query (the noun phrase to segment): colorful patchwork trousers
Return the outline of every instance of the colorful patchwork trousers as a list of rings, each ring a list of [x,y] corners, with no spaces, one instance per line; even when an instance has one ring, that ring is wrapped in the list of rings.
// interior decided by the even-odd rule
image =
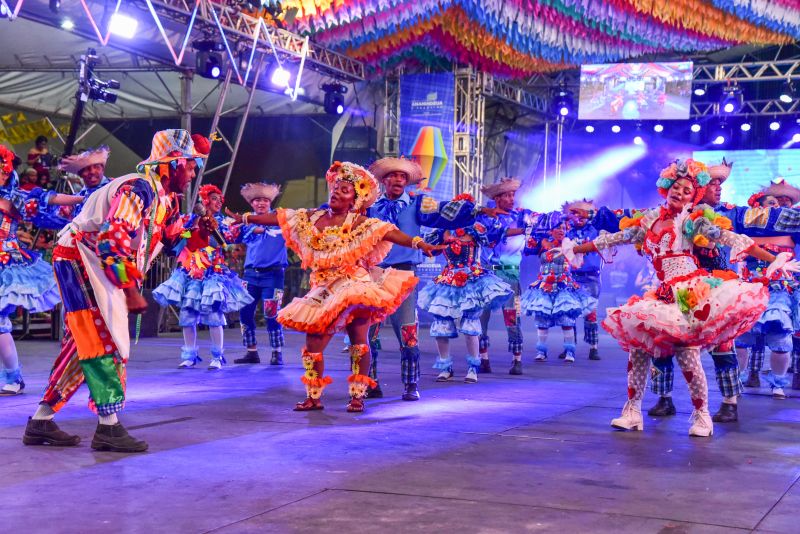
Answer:
[[[519,269],[508,268],[503,270],[495,270],[494,274],[510,285],[514,293],[503,303],[502,311],[508,339],[508,351],[513,354],[520,354],[523,349],[523,339],[521,327],[520,297],[521,293]],[[488,352],[490,341],[488,334],[488,325],[493,311],[487,307],[482,311],[480,319],[481,325],[481,334],[479,340],[479,349],[482,354]]]
[[[100,415],[109,415],[120,411],[124,406],[126,377],[125,365],[119,354],[98,308],[96,299],[77,249],[69,247],[57,247],[54,256],[54,269],[65,310],[65,330],[59,354],[53,366],[42,402],[47,403],[55,411],[60,410],[82,385],[86,381],[90,394],[89,408]]]

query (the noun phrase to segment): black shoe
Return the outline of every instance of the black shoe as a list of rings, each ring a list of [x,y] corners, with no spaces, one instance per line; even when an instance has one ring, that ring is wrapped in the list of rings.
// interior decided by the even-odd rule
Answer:
[[[563,352],[559,354],[558,358],[561,359],[565,359],[566,357],[566,351],[563,351]]]
[[[758,373],[750,372],[747,379],[744,383],[744,387],[756,388],[761,388],[760,378]]]
[[[105,425],[98,423],[91,445],[92,449],[100,451],[122,452],[124,453],[145,452],[148,448],[148,444],[129,435],[126,429],[119,423],[112,425]]]
[[[793,374],[792,385],[792,389],[799,390],[800,390],[800,372],[796,372]]]
[[[661,417],[675,415],[676,413],[676,409],[674,405],[671,397],[659,397],[658,401],[653,407],[648,410],[648,415],[655,417]]]
[[[490,361],[487,357],[486,359],[481,359],[480,364],[480,366],[478,370],[478,373],[483,374],[488,374],[492,373],[492,371]]]
[[[719,409],[712,417],[712,421],[718,423],[730,423],[738,421],[738,406],[735,404],[722,403]]]
[[[278,366],[283,364],[282,352],[280,351],[273,351],[271,356],[270,365],[274,365]]]
[[[43,420],[33,419],[29,417],[23,437],[23,443],[26,445],[44,445],[46,444],[56,446],[74,446],[78,445],[80,441],[80,437],[76,435],[71,435],[61,430],[53,420]]]
[[[599,355],[598,349],[594,348],[590,348],[588,359],[591,360],[599,360],[601,359]]]
[[[257,350],[248,350],[245,356],[234,360],[234,364],[256,364],[261,363],[259,354]]]
[[[402,396],[402,400],[407,401],[416,401],[420,399],[420,395],[416,383],[410,383],[405,386],[405,390]]]
[[[368,398],[372,399],[379,398],[383,398],[383,393],[379,384],[374,388],[368,388],[365,397]]]
[[[511,375],[522,375],[523,373],[522,368],[522,364],[521,360],[513,360],[512,365],[509,371],[510,376]]]

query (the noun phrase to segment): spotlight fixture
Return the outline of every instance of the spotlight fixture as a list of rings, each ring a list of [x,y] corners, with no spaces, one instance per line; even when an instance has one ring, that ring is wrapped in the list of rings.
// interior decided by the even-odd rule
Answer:
[[[109,28],[110,33],[129,39],[135,35],[138,25],[138,21],[134,18],[118,12],[113,14],[110,19]]]
[[[796,143],[800,142],[800,133],[794,133],[792,137],[792,142]]]
[[[656,133],[660,133],[663,132],[664,128],[662,124],[658,123],[659,124],[655,124],[653,129]]]
[[[782,85],[780,94],[779,95],[779,99],[781,102],[789,104],[793,101],[795,94],[793,85],[790,80],[786,80]]]
[[[633,138],[633,143],[636,145],[643,145],[644,143],[644,142],[641,136],[638,135]]]
[[[615,124],[611,127],[612,132],[614,133],[618,133],[621,131],[621,127],[619,125]]]
[[[73,30],[75,26],[74,22],[70,19],[68,18],[64,18],[61,22],[60,24],[60,28],[66,31],[71,31]]]
[[[594,126],[590,125],[586,125],[585,130],[588,133],[593,133],[595,130]]]
[[[744,104],[743,92],[740,86],[736,84],[730,84],[723,87],[720,103],[720,107],[724,113],[734,113],[740,111]]]
[[[749,132],[751,129],[751,124],[748,122],[744,122],[740,125],[740,129],[744,132]]]
[[[704,86],[697,86],[694,90],[694,94],[697,96],[703,96],[706,94],[706,90]]]
[[[60,10],[61,4],[61,0],[49,0],[49,7],[50,11],[56,14],[58,14]]]
[[[288,87],[291,76],[291,73],[287,70],[280,66],[276,66],[271,75],[271,83],[276,86],[281,87]]]
[[[212,39],[199,39],[192,42],[192,47],[197,51],[196,56],[196,73],[203,77],[211,79],[218,79],[224,72],[224,65],[223,56],[221,52],[224,51],[224,44]]]
[[[700,124],[696,123],[695,123],[691,125],[690,129],[693,133],[697,133],[700,132],[701,128]]]
[[[573,93],[562,86],[562,87],[553,90],[553,95],[552,106],[557,115],[564,117],[568,116],[572,112],[574,105]]]
[[[333,115],[342,115],[345,109],[344,105],[345,101],[344,95],[347,93],[348,89],[347,87],[337,82],[322,84],[322,89],[325,93],[323,107],[326,113]]]
[[[770,122],[769,127],[771,131],[776,131],[780,129],[781,125],[781,123],[776,119],[772,119],[774,120]]]
[[[5,2],[0,2],[0,19],[7,18],[9,18],[10,14],[9,9],[6,4]]]
[[[720,134],[715,137],[715,138],[712,142],[712,144],[717,145],[721,145],[725,143],[726,139],[724,135]]]

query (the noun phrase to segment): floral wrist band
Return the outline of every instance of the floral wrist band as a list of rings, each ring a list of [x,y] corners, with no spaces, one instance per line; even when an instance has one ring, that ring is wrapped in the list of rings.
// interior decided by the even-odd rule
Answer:
[[[421,236],[416,236],[412,238],[411,244],[411,248],[414,249],[418,249],[421,242],[425,241],[424,240]]]

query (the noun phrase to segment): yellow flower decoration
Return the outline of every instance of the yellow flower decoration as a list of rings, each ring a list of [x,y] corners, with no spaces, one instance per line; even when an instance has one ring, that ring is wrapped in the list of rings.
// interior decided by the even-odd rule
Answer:
[[[714,219],[713,224],[724,230],[731,230],[732,226],[732,222],[729,218],[719,215]]]
[[[696,234],[693,239],[693,243],[697,246],[706,248],[708,247],[710,242],[709,241],[706,237],[700,234]]]

